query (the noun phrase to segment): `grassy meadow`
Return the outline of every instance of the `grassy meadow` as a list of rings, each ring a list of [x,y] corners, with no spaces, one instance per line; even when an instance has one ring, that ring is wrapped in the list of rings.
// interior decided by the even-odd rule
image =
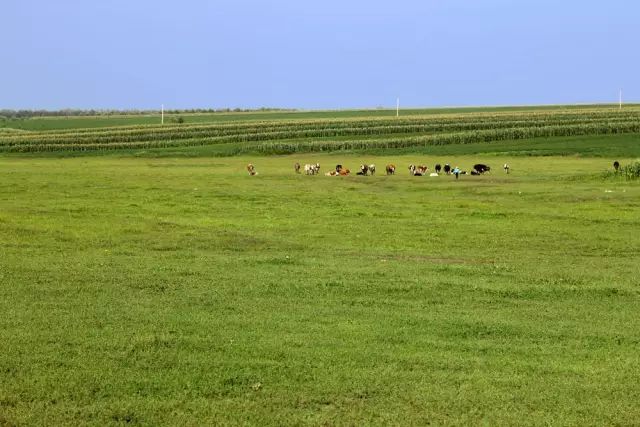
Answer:
[[[625,164],[640,156],[637,133],[414,147],[280,155],[223,155],[212,145],[83,153],[0,154],[0,415],[1,425],[634,425],[640,417],[640,215],[640,184],[603,175],[615,159]],[[410,177],[407,165],[449,163],[469,170],[476,161],[491,165],[493,173],[481,176]],[[340,163],[354,171],[363,162],[377,164],[377,176],[332,177],[295,175],[293,163],[321,163],[321,174]],[[384,176],[386,162],[398,165],[396,176]],[[244,167],[251,161],[260,175],[249,177]],[[508,176],[500,168],[506,161],[512,168]]]

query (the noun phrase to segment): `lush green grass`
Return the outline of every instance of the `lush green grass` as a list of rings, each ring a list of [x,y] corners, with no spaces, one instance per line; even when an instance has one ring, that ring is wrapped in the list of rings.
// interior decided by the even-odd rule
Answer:
[[[429,154],[353,154],[217,158],[172,158],[115,156],[52,158],[0,155],[0,424],[155,424],[362,425],[486,424],[631,425],[639,420],[640,382],[640,296],[639,183],[600,177],[614,158],[534,157],[476,154],[471,145],[442,147]],[[623,164],[635,157],[637,148],[630,136],[506,143],[497,151],[518,154],[523,143],[538,155],[543,147],[572,153],[583,139],[608,154],[612,143]],[[481,177],[408,177],[406,164],[452,162],[466,168],[479,160],[494,166],[494,174]],[[378,164],[379,176],[338,178],[294,175],[292,164],[320,161],[324,172],[339,162],[352,169],[364,161]],[[398,164],[398,176],[386,177],[381,172],[388,161]],[[260,175],[248,177],[244,165],[254,162]],[[507,161],[514,172],[506,176],[499,167]]]
[[[165,122],[170,123],[173,118],[182,117],[186,123],[223,122],[253,120],[285,120],[347,118],[370,117],[394,117],[397,111],[390,109],[366,109],[362,110],[295,111],[280,111],[197,114],[165,114]],[[121,126],[160,124],[160,115],[115,115],[113,116],[64,117],[48,117],[8,120],[0,120],[0,127],[12,128],[37,131],[48,130]],[[537,111],[549,111],[570,109],[574,110],[598,108],[617,110],[615,105],[574,105],[564,106],[553,106],[492,107],[439,108],[407,109],[401,109],[402,116],[414,115],[460,113]],[[630,103],[627,108],[637,106]]]

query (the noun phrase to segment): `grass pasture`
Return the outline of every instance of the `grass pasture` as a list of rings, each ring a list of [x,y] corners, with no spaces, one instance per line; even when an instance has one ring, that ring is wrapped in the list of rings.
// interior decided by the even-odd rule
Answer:
[[[633,425],[640,417],[640,292],[639,183],[601,177],[615,157],[624,164],[637,156],[636,134],[626,135],[543,139],[417,148],[415,152],[396,151],[312,153],[278,156],[210,157],[206,146],[161,150],[126,151],[99,156],[56,157],[63,154],[0,155],[0,425],[109,425],[114,424],[165,425],[420,425],[431,424],[476,425]],[[493,166],[493,174],[479,177],[408,177],[406,164],[448,162],[467,168],[478,160]],[[378,164],[378,176],[337,178],[294,175],[293,162],[320,162],[324,171],[338,162],[354,170],[364,161]],[[381,172],[388,161],[398,165],[398,174],[389,178]],[[243,166],[254,162],[260,175],[249,178]],[[585,140],[590,147],[585,156],[576,156]],[[508,176],[499,169],[507,161],[513,169]]]

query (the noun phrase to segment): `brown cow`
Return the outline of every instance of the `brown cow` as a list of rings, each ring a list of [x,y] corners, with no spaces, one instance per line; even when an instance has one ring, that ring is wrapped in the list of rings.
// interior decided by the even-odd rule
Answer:
[[[386,174],[389,175],[393,175],[395,174],[396,166],[393,164],[387,164],[386,167]]]
[[[409,167],[410,174],[413,176],[422,176],[427,173],[428,168],[424,165],[420,165],[416,166],[412,164]]]
[[[247,165],[247,170],[250,175],[253,176],[258,174],[255,170],[255,169],[254,165],[250,163],[250,164]]]

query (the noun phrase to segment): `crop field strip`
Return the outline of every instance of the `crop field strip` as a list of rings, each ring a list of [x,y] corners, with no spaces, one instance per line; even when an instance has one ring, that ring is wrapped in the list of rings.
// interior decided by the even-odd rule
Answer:
[[[590,120],[611,118],[612,119],[630,119],[639,117],[640,110],[619,112],[614,112],[610,111],[595,111],[587,113],[578,113],[574,111],[551,113],[546,112],[489,114],[483,113],[434,116],[413,116],[405,118],[363,118],[286,121],[274,121],[258,122],[254,121],[225,123],[179,125],[175,124],[161,125],[143,125],[119,127],[97,128],[91,128],[55,131],[22,131],[23,135],[34,137],[42,135],[59,136],[97,136],[106,134],[114,137],[118,135],[124,136],[163,133],[185,133],[204,130],[221,134],[246,133],[254,130],[259,131],[282,130],[308,128],[314,129],[393,125],[424,124],[467,123],[538,120]]]
[[[400,148],[414,146],[495,141],[510,138],[514,139],[555,136],[595,135],[640,132],[640,109],[629,109],[621,112],[609,110],[501,113],[475,113],[435,116],[420,116],[400,118],[304,120],[300,121],[238,122],[222,124],[161,125],[35,132],[12,132],[0,133],[0,152],[87,151],[153,148],[243,143],[233,150],[233,154],[250,152],[273,153],[287,153],[303,151],[322,151],[369,148]],[[333,141],[312,139],[333,137],[369,137],[364,139]],[[286,144],[280,141],[310,139]]]
[[[293,127],[308,126],[314,128],[354,127],[367,125],[394,124],[410,124],[418,122],[431,123],[447,123],[516,120],[530,120],[536,118],[563,119],[580,118],[585,120],[600,118],[634,118],[640,116],[640,108],[621,111],[613,110],[576,111],[572,110],[550,112],[546,111],[489,113],[476,113],[432,115],[417,115],[398,118],[394,117],[325,119],[280,120],[262,121],[244,121],[184,124],[166,124],[118,126],[103,128],[83,128],[48,131],[24,131],[16,129],[5,129],[27,132],[33,135],[44,134],[62,135],[67,134],[98,134],[102,133],[117,134],[138,131],[142,133],[154,131],[163,132],[171,132],[179,129],[185,131],[196,129],[240,130],[255,128],[285,129]]]

